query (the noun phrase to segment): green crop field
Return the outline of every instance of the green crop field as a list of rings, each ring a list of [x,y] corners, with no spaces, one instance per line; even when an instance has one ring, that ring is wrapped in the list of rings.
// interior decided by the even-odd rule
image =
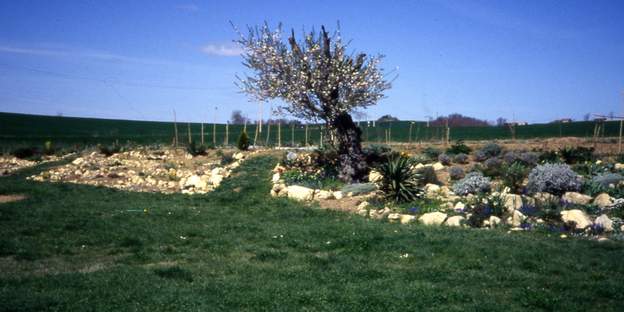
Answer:
[[[174,122],[160,122],[104,119],[48,116],[7,113],[0,113],[0,146],[4,151],[15,146],[40,146],[46,141],[51,141],[56,145],[84,145],[107,144],[112,142],[146,144],[169,144],[173,142]],[[373,126],[364,122],[360,122],[364,140],[371,142],[385,142],[387,135],[392,142],[410,142],[440,140],[444,137],[444,127],[427,127],[425,122],[398,121],[400,122],[377,123]],[[567,123],[535,124],[517,127],[516,137],[520,139],[558,137],[592,137],[596,122],[573,122]],[[490,127],[464,127],[450,128],[450,140],[486,140],[512,138],[508,127]],[[281,125],[279,129],[281,145],[303,145],[306,141],[306,131],[308,144],[317,144],[320,139],[322,126],[316,125],[302,126],[293,127]],[[204,139],[206,143],[216,142],[216,145],[234,144],[243,129],[243,125],[229,125],[226,143],[226,124],[217,124],[213,130],[213,124],[204,124]],[[188,141],[188,131],[190,126],[192,140],[201,141],[201,124],[195,123],[178,122],[179,142],[184,143]],[[264,124],[262,133],[258,135],[258,142],[263,144],[267,141],[274,146],[278,143],[278,125],[270,125],[270,130]],[[619,122],[604,122],[604,130],[600,136],[617,136],[619,131]],[[246,129],[253,142],[256,125],[249,124]]]

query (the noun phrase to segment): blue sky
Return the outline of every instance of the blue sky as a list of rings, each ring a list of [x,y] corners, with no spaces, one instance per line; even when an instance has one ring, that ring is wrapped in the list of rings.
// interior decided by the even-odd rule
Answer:
[[[325,25],[333,29],[339,20],[343,37],[352,39],[351,50],[387,55],[382,66],[388,70],[398,68],[399,76],[386,98],[367,111],[371,119],[387,113],[403,119],[422,119],[455,112],[490,120],[502,117],[532,122],[544,122],[563,117],[581,118],[586,113],[624,112],[624,1],[339,1],[158,1],[41,1],[0,1],[0,111],[56,115],[151,120],[171,120],[174,108],[179,120],[200,121],[227,120],[232,110],[239,109],[252,118],[257,118],[258,105],[249,101],[233,84],[235,74],[245,72],[237,47],[231,44],[236,35],[229,24],[230,20],[240,27],[268,22],[272,25],[282,22],[286,28],[309,29]]]

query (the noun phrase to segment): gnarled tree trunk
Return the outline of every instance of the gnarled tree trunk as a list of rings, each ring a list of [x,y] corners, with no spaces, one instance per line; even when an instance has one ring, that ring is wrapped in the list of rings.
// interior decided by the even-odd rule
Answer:
[[[353,121],[351,117],[348,113],[340,113],[332,122],[332,127],[335,132],[335,141],[338,152],[340,162],[339,175],[340,179],[348,183],[359,182],[363,181],[368,171],[368,169],[362,149],[361,142],[361,131]]]

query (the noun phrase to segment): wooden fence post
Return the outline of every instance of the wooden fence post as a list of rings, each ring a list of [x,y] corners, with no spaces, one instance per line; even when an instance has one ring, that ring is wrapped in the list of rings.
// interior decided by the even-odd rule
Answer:
[[[187,123],[188,139],[188,143],[190,144],[192,143],[192,139],[191,132],[190,122],[188,123]]]
[[[205,141],[204,143],[204,124],[202,121],[201,126],[201,145],[204,145]]]
[[[175,110],[173,110],[174,120],[174,147],[177,147],[178,143],[178,132],[177,123],[176,114]]]
[[[306,122],[305,129],[305,145],[307,148],[308,144],[308,125]]]
[[[622,152],[622,141],[623,129],[624,119],[620,119],[619,137],[618,144],[618,154],[621,154]]]
[[[278,147],[281,147],[281,122],[278,121]]]
[[[265,144],[267,146],[269,146],[270,142],[269,143],[270,137],[270,118],[267,122],[267,134]]]
[[[225,127],[225,133],[224,146],[228,146],[229,144],[229,121],[227,121]]]

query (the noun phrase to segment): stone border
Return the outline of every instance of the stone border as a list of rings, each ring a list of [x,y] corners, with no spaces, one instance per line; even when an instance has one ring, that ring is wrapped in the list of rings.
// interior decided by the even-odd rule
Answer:
[[[392,223],[409,224],[417,221],[425,225],[442,225],[454,227],[468,227],[465,223],[471,214],[463,214],[466,206],[463,201],[469,201],[474,199],[474,195],[470,194],[462,197],[455,194],[446,186],[441,186],[433,184],[427,184],[424,188],[426,197],[444,202],[440,209],[452,210],[459,214],[450,216],[446,213],[440,211],[425,213],[419,216],[408,214],[393,213],[391,209],[387,207],[380,209],[370,209],[368,201],[363,201],[352,211],[359,215],[378,220],[386,219]],[[483,228],[494,228],[503,225],[511,226],[511,231],[520,231],[525,230],[520,226],[530,218],[520,212],[524,204],[535,204],[536,200],[545,201],[559,198],[547,193],[538,193],[531,197],[509,193],[509,189],[505,188],[502,192],[491,192],[487,198],[491,199],[495,196],[501,196],[504,202],[506,219],[502,219],[496,216],[491,216],[483,222]],[[312,201],[318,199],[333,199],[340,200],[353,194],[344,194],[340,191],[329,191],[314,189],[296,185],[286,185],[280,174],[287,170],[278,163],[273,170],[271,197],[286,197],[300,201]],[[565,223],[574,223],[576,230],[586,230],[593,226],[599,226],[606,232],[614,231],[612,220],[604,213],[592,220],[585,212],[579,209],[561,210],[561,220]],[[614,199],[604,192],[595,198],[575,192],[567,192],[562,197],[563,201],[581,205],[592,203],[604,209],[608,209],[617,205],[624,205],[624,199]],[[371,171],[369,179],[376,182],[380,177],[379,172]],[[545,223],[539,218],[534,220],[535,223]],[[624,225],[622,225],[620,231],[624,232]]]

